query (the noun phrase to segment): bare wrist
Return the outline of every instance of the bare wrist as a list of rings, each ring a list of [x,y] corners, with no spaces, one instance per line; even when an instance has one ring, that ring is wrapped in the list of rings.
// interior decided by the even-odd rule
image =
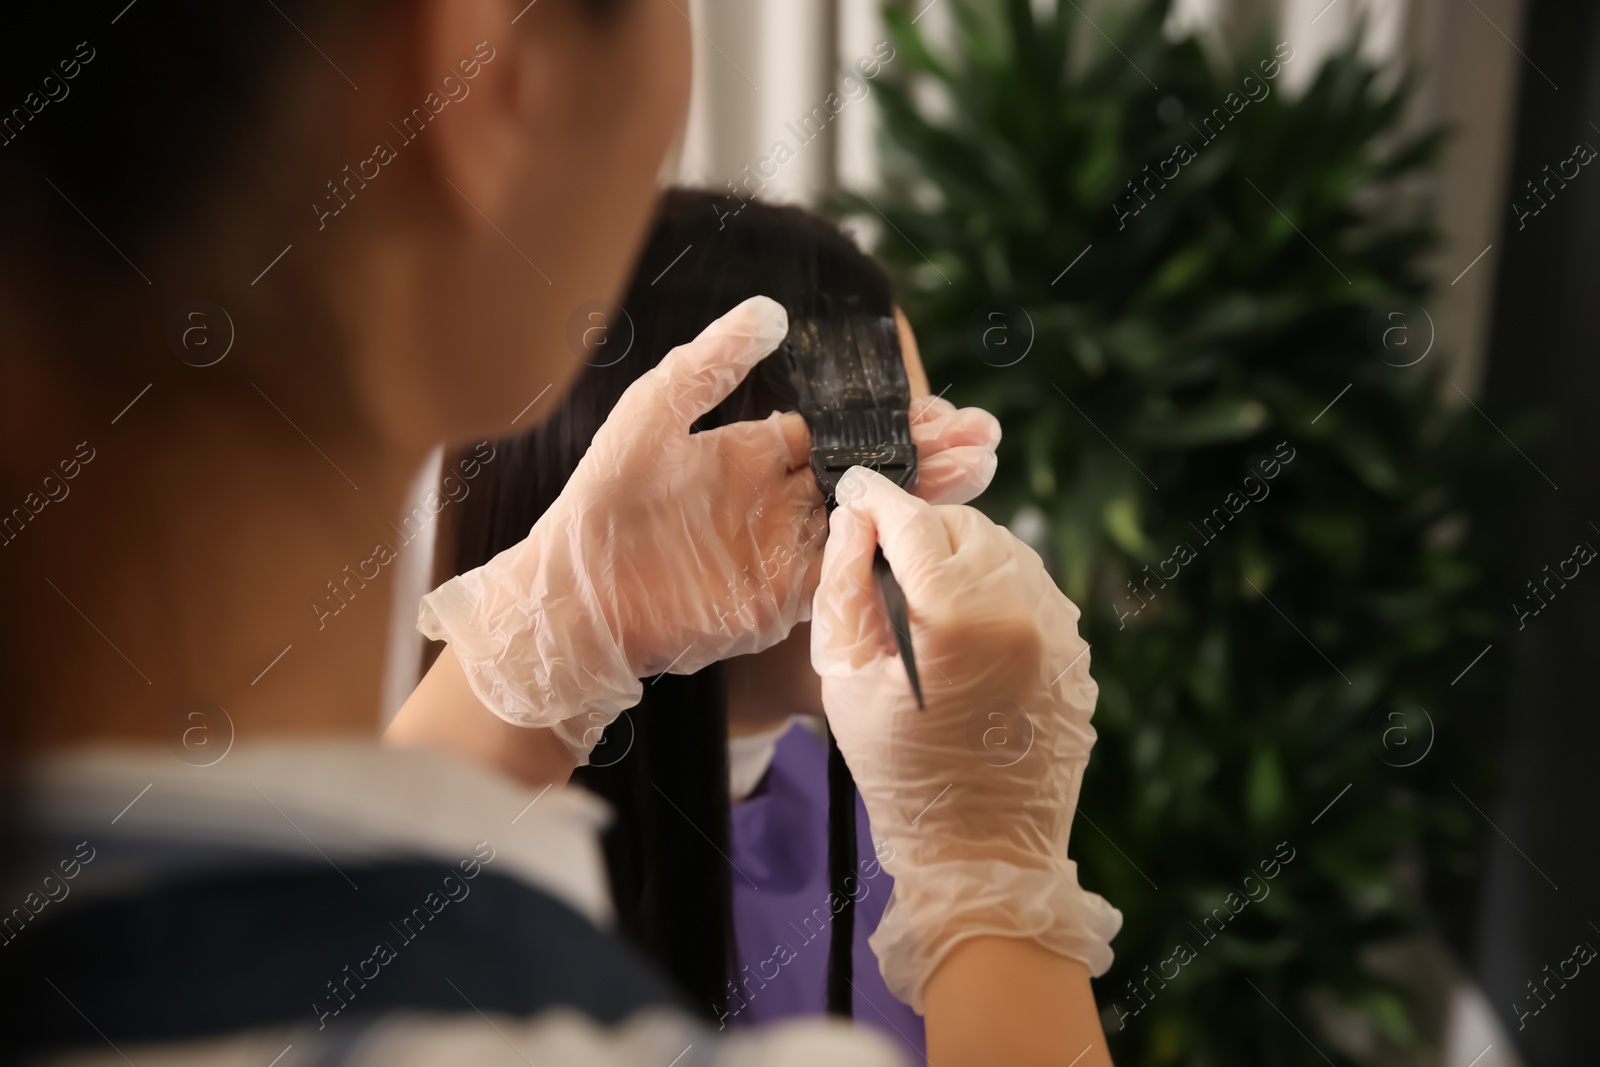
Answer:
[[[577,760],[551,729],[523,727],[509,723],[490,712],[474,694],[452,649],[447,646],[383,734],[385,743],[403,746],[437,748],[530,786],[567,783]]]

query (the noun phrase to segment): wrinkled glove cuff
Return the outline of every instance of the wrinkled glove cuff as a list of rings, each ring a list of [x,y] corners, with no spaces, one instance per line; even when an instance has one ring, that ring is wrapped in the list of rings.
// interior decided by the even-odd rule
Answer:
[[[1058,867],[1029,870],[999,861],[944,862],[898,871],[885,864],[897,880],[880,924],[869,940],[889,991],[922,1015],[927,981],[949,953],[962,942],[975,937],[994,936],[1032,940],[1052,952],[1084,962],[1094,978],[1109,970],[1114,956],[1109,943],[1122,926],[1122,914],[1101,897],[1078,887],[1075,862],[1064,859]]]
[[[473,693],[495,716],[520,727],[551,728],[583,766],[605,726],[642,698],[642,686],[598,611],[578,597],[537,601],[496,581],[490,564],[453,578],[420,600],[418,628],[428,638],[449,643],[463,669]]]

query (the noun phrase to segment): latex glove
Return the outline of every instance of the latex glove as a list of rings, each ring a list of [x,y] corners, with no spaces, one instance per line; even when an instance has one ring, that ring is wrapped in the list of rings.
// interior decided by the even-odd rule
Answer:
[[[730,394],[754,364],[774,350],[788,330],[785,312],[776,302],[758,296],[739,305],[634,382],[619,400],[563,491],[524,541],[422,598],[418,627],[428,637],[449,642],[480,702],[503,720],[530,727],[551,727],[583,764],[605,727],[643,694],[639,679],[662,672],[693,673],[715,661],[764,649],[783,639],[808,613],[827,525],[809,463],[809,436],[799,415],[791,413],[690,434],[690,424]],[[928,452],[928,489],[942,498],[971,498],[992,478],[999,425],[988,413],[938,401],[919,404],[912,439]]]
[[[912,400],[909,411],[912,440],[918,451],[918,480],[912,492],[929,503],[952,504],[967,503],[976,498],[989,484],[996,470],[996,449],[1001,439],[1001,428],[994,416],[979,407],[959,408],[939,397],[917,397]]]
[[[921,1012],[924,984],[947,953],[964,939],[981,935],[1022,937],[1086,963],[1094,976],[1108,970],[1122,915],[1099,896],[1081,890],[1066,847],[1081,780],[1096,735],[1089,722],[1097,695],[1085,644],[1077,632],[1078,610],[1052,582],[1037,553],[972,507],[927,505],[874,472],[856,467],[841,478],[812,617],[812,662],[821,677],[823,707],[867,808],[873,835],[896,882],[886,912],[871,941],[889,990]],[[874,545],[880,543],[908,601],[911,632],[927,708],[917,708],[872,576]]]

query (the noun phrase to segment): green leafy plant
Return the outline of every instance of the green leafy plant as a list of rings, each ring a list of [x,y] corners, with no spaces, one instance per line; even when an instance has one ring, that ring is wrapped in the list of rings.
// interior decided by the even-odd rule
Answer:
[[[876,224],[936,390],[996,412],[1006,430],[997,478],[983,505],[1035,542],[1082,613],[1100,691],[1096,747],[1072,837],[1081,879],[1124,911],[1115,967],[1095,986],[1115,1057],[1122,1064],[1272,1064],[1358,1062],[1421,1042],[1412,998],[1372,963],[1373,948],[1429,929],[1423,883],[1444,856],[1459,857],[1472,830],[1427,748],[1448,717],[1450,679],[1493,634],[1478,601],[1483,571],[1462,548],[1459,485],[1482,431],[1441,400],[1440,357],[1432,353],[1422,258],[1436,243],[1426,215],[1401,208],[1407,181],[1430,166],[1442,135],[1401,130],[1406,85],[1387,87],[1352,45],[1326,60],[1302,93],[1285,90],[1283,68],[1311,61],[1266,41],[1224,62],[1165,30],[1167,2],[1139,3],[1089,19],[1069,0],[1039,17],[1028,0],[946,0],[957,29],[955,42],[936,48],[903,8],[886,9],[898,57],[875,92],[885,120],[884,188],[837,205]]]

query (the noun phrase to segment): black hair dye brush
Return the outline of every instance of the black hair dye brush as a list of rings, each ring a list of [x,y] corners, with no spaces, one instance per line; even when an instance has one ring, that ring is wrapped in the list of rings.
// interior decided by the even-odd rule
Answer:
[[[782,349],[797,396],[797,409],[807,423],[812,439],[811,466],[830,513],[837,504],[835,497],[839,478],[853,466],[870,467],[906,490],[915,485],[918,473],[916,449],[911,439],[909,417],[910,387],[904,366],[896,320],[887,316],[855,314],[836,318],[800,318],[793,321]],[[925,705],[909,633],[908,610],[904,594],[879,546],[872,569],[919,709]]]

